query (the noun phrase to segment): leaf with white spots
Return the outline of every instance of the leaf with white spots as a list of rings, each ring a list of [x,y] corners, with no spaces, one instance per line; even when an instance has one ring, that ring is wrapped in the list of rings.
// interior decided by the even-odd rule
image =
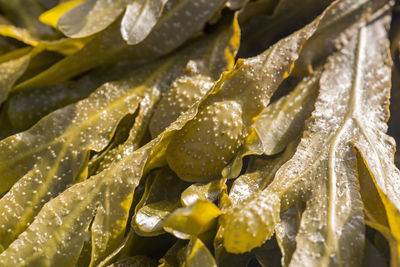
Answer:
[[[242,168],[242,157],[249,155],[273,155],[279,153],[294,139],[299,135],[303,128],[305,121],[310,115],[313,109],[314,103],[318,93],[319,80],[321,72],[317,71],[312,75],[305,77],[295,88],[289,95],[282,97],[267,107],[256,121],[251,132],[246,139],[243,145],[240,149],[235,157],[229,165],[224,168],[222,175],[227,178],[234,178],[238,176]]]
[[[174,210],[180,207],[180,195],[185,188],[188,187],[188,184],[179,179],[172,171],[167,168],[163,168],[153,171],[146,179],[146,186],[142,198],[135,208],[135,214],[133,218],[135,230],[142,235],[158,235],[164,232],[162,228],[163,223]]]
[[[150,32],[154,26],[157,22],[161,14],[163,8],[167,0],[134,0],[129,3],[126,9],[124,16],[121,23],[121,33],[123,38],[128,44],[133,45],[138,43],[142,41]]]
[[[4,102],[7,98],[15,82],[24,74],[27,69],[32,57],[33,57],[35,52],[37,51],[30,48],[21,48],[21,49],[10,52],[0,57],[0,104]]]
[[[198,114],[195,119],[189,122],[182,130],[175,134],[167,150],[167,161],[170,167],[183,180],[193,182],[207,182],[217,177],[238,151],[251,129],[252,124],[268,105],[270,98],[284,79],[289,75],[294,63],[298,57],[302,46],[308,38],[312,36],[318,25],[323,15],[304,28],[283,39],[261,54],[255,57],[247,59],[239,59],[235,66],[231,71],[224,73],[214,87],[215,92],[202,103]]]
[[[377,188],[383,193],[388,216],[393,216],[399,209],[399,172],[395,167],[393,161],[393,146],[392,139],[385,135],[388,97],[390,86],[390,64],[389,45],[386,28],[389,17],[385,16],[372,22],[354,33],[351,39],[343,49],[329,57],[320,81],[320,94],[316,102],[315,109],[307,123],[305,132],[294,156],[279,169],[270,185],[264,190],[247,200],[245,204],[229,213],[225,219],[224,246],[231,252],[244,252],[260,245],[271,236],[279,219],[279,213],[289,208],[298,201],[305,203],[305,209],[302,214],[299,228],[296,237],[296,248],[289,262],[289,266],[307,266],[311,264],[353,266],[361,264],[364,241],[364,227],[363,204],[360,191],[354,146],[359,149],[375,179]],[[395,223],[397,217],[392,217]]]
[[[212,44],[211,43],[200,59],[189,61],[185,70],[185,74],[174,82],[167,92],[163,95],[152,116],[150,124],[150,132],[153,138],[163,131],[183,113],[189,109],[193,104],[201,99],[212,87],[223,71],[231,69],[234,65],[235,56],[239,46],[240,36],[240,32],[236,16],[232,19],[229,15],[221,24],[214,34],[215,37]]]
[[[44,85],[50,85],[65,81],[97,66],[126,59],[141,61],[145,61],[159,57],[169,53],[200,32],[206,23],[220,7],[224,2],[224,0],[209,1],[207,0],[196,1],[178,0],[169,0],[166,4],[159,20],[147,37],[141,42],[135,45],[130,46],[122,39],[120,31],[120,21],[117,20],[103,31],[93,37],[93,39],[80,50],[74,54],[67,57],[40,74],[18,85],[19,89]]]
[[[90,97],[79,102],[58,110],[43,119],[28,131],[12,136],[0,142],[0,166],[1,178],[0,189],[2,193],[10,190],[0,201],[0,210],[2,214],[0,221],[1,244],[5,247],[22,232],[45,203],[74,183],[87,162],[90,151],[101,151],[107,146],[119,121],[126,115],[134,113],[140,100],[147,91],[158,90],[164,90],[183,69],[187,60],[183,55],[172,57],[162,63],[156,63],[145,68],[136,69],[126,78],[120,81],[106,83],[95,91]],[[25,208],[17,209],[18,205]]]
[[[46,241],[42,242],[57,243],[51,247],[60,254],[67,253],[68,262],[73,261],[79,254],[88,230],[86,227],[91,224],[92,238],[92,264],[96,264],[102,260],[122,242],[134,190],[143,174],[165,162],[165,149],[170,141],[173,132],[182,128],[185,123],[193,118],[197,112],[199,103],[195,103],[191,109],[180,117],[165,131],[143,147],[135,151],[124,149],[120,160],[112,163],[109,167],[83,183],[77,184],[46,204],[25,232],[6,249],[0,257],[0,262],[10,262],[14,259],[6,255],[15,253],[14,246],[18,247],[20,242],[26,243],[25,238],[31,239],[31,245],[27,246],[23,253],[30,253],[44,235]],[[201,57],[217,36],[212,35],[204,37],[182,51],[159,63],[155,63],[145,68],[135,69],[131,77],[123,81],[109,83],[95,91],[89,98],[52,113],[37,124],[30,130],[21,134],[3,140],[3,144],[11,150],[15,150],[8,144],[15,143],[27,147],[25,135],[29,135],[31,143],[36,131],[38,137],[50,120],[60,120],[60,113],[73,123],[71,130],[55,127],[63,134],[55,140],[61,140],[61,144],[53,143],[61,150],[59,155],[54,154],[56,160],[49,172],[39,170],[37,179],[31,178],[36,172],[28,170],[28,174],[22,177],[0,201],[0,206],[13,205],[12,197],[16,194],[26,196],[24,200],[34,197],[32,202],[25,202],[37,213],[43,204],[63,190],[75,180],[78,171],[84,164],[89,150],[99,151],[91,143],[99,145],[94,136],[104,133],[108,138],[112,132],[104,132],[98,128],[87,123],[99,117],[104,119],[98,121],[104,130],[106,123],[111,124],[113,120],[108,116],[101,116],[113,112],[119,113],[121,119],[126,114],[117,109],[119,103],[122,109],[128,105],[132,110],[135,106],[131,101],[138,104],[138,96],[144,94],[151,89],[162,91],[178,76],[185,66],[188,59],[196,60]],[[43,225],[45,221],[52,225],[58,216],[51,215],[56,207],[67,200],[71,203],[66,206],[73,208],[76,212],[60,210],[65,212],[62,224],[57,226],[57,230],[44,228],[42,233],[36,232],[35,228],[37,224]],[[81,106],[88,106],[92,99],[98,105],[104,105],[108,113],[98,112],[99,107],[95,106],[97,111],[93,117],[86,117],[81,115],[74,121],[68,116],[74,116],[74,109]],[[50,152],[47,146],[36,148],[35,153],[46,153],[38,157],[15,157],[10,153],[10,160],[16,164],[19,158],[33,160],[34,169],[41,167],[34,165],[38,159],[44,164],[43,159],[48,153],[55,152],[50,143]],[[49,234],[57,231],[67,238],[72,235],[76,240],[76,244],[63,245],[66,240]],[[39,251],[38,253],[54,264],[59,260],[58,256],[47,251]],[[18,219],[13,212],[13,225],[18,226],[21,233],[27,226],[25,220]],[[81,138],[76,139],[77,143],[70,145],[76,132],[89,143],[85,149]],[[16,237],[17,231],[11,233],[6,231],[4,242],[10,242]],[[83,125],[87,127],[92,137],[83,134]],[[26,213],[26,208],[22,213],[28,218],[32,220],[33,214]],[[83,221],[81,225],[68,224],[69,221]],[[115,98],[104,91],[114,89]],[[35,208],[34,200],[40,201],[40,207]],[[61,181],[51,179],[54,175],[61,177]],[[36,193],[46,194],[45,201]],[[30,191],[35,184],[38,188],[37,192]],[[19,169],[20,175],[24,174],[27,170]],[[103,148],[109,143],[109,138],[106,143],[101,143]],[[53,184],[55,191],[48,191]],[[17,138],[21,139],[20,143],[12,140]],[[12,174],[17,178],[17,174],[8,172],[8,176]],[[76,157],[82,154],[79,163]],[[38,258],[31,259],[32,265]],[[85,196],[85,202],[78,196]],[[12,228],[4,225],[4,230]],[[71,170],[65,174],[65,168]],[[23,191],[22,186],[29,188]],[[78,127],[80,131],[72,131]],[[23,151],[29,154],[33,151]],[[73,165],[76,171],[72,173]],[[63,144],[70,144],[67,148]],[[54,192],[49,196],[47,192]],[[112,111],[106,108],[113,107]],[[110,98],[109,104],[106,97]],[[129,114],[134,111],[129,109]],[[56,137],[51,136],[51,141]],[[73,158],[67,153],[72,153]],[[92,186],[96,188],[87,189]],[[80,208],[79,213],[76,206]],[[47,187],[39,190],[43,186]]]

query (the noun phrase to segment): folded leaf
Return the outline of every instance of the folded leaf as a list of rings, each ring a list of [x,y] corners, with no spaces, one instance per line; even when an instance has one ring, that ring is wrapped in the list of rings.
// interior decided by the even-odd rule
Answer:
[[[234,65],[236,53],[239,48],[240,32],[236,16],[234,16],[233,21],[231,16],[227,16],[222,22],[216,33],[218,36],[205,52],[200,60],[193,60],[189,61],[185,71],[185,75],[175,81],[163,97],[155,110],[150,123],[150,132],[153,138],[163,131],[184,112],[188,110],[191,106],[202,98],[211,88],[218,79],[223,71],[230,70]]]
[[[181,239],[188,239],[193,236],[197,236],[208,231],[212,229],[216,226],[218,216],[221,215],[221,211],[212,203],[208,201],[199,200],[191,206],[177,209],[171,214],[163,224],[164,230],[173,234],[177,237]]]
[[[156,170],[147,177],[145,191],[141,200],[135,208],[135,213],[134,220],[136,231],[143,235],[157,235],[164,232],[162,228],[164,222],[171,213],[176,209],[180,207],[180,195],[184,189],[188,186],[188,184],[179,179],[172,171],[167,168],[163,168]]]
[[[253,125],[254,128],[249,135],[233,160],[222,172],[223,177],[230,178],[234,178],[238,176],[242,168],[242,157],[249,155],[259,155],[263,154],[270,155],[276,154],[280,152],[294,139],[299,135],[304,126],[304,122],[310,115],[313,109],[314,103],[318,92],[319,80],[321,72],[317,71],[312,75],[308,76],[303,79],[290,94],[281,98],[267,107]]]
[[[192,238],[189,243],[186,249],[186,257],[183,264],[181,266],[187,267],[206,266],[215,267],[217,266],[215,262],[215,260],[210,252],[201,240],[197,238]]]
[[[269,49],[258,56],[247,59],[240,59],[233,70],[223,74],[213,90],[217,92],[210,96],[201,106],[198,114],[195,119],[189,122],[182,130],[175,134],[167,150],[167,161],[170,167],[183,180],[193,182],[207,182],[218,176],[222,170],[237,152],[251,130],[251,126],[268,104],[271,96],[283,80],[288,76],[304,42],[311,36],[317,27],[321,16],[312,23],[301,30],[282,40]]]
[[[396,208],[399,193],[391,186],[397,183],[387,179],[396,179],[398,171],[390,161],[382,161],[381,156],[387,153],[379,143],[384,141],[386,146],[390,147],[391,139],[384,135],[386,128],[385,119],[387,115],[386,109],[388,92],[390,88],[390,61],[386,28],[388,17],[383,17],[362,28],[353,36],[344,49],[329,58],[320,81],[321,88],[312,117],[308,122],[306,130],[294,156],[279,169],[272,183],[261,193],[247,201],[245,205],[231,213],[226,220],[224,242],[227,251],[242,252],[260,245],[272,235],[274,226],[279,219],[280,206],[285,210],[298,200],[306,201],[306,207],[302,215],[300,226],[296,238],[296,248],[289,265],[294,266],[305,266],[311,264],[341,264],[345,266],[352,266],[361,264],[364,241],[364,229],[363,208],[357,176],[356,161],[353,146],[362,147],[361,152],[371,170],[380,171],[377,162],[384,162],[386,168],[381,170],[380,174],[390,173],[392,178],[388,178],[377,175],[381,181],[377,184]],[[379,154],[375,152],[381,150]]]
[[[226,179],[221,178],[217,180],[211,181],[209,183],[205,184],[198,183],[190,185],[181,195],[181,201],[182,205],[186,206],[190,206],[200,200],[214,202],[221,196],[221,194],[227,190],[226,185]]]
[[[360,182],[361,194],[365,209],[366,219],[366,223],[370,226],[381,232],[382,234],[387,240],[390,246],[390,250],[391,266],[398,266],[400,263],[400,237],[399,233],[400,223],[400,217],[392,203],[390,201],[379,188],[377,188],[376,182],[371,172],[366,165],[365,160],[357,149],[357,165],[359,178]]]
[[[0,210],[4,213],[0,221],[4,223],[0,229],[2,246],[7,246],[32,220],[35,215],[47,201],[61,192],[74,182],[87,160],[89,151],[101,151],[108,144],[119,121],[127,114],[135,111],[140,99],[146,91],[159,90],[168,85],[182,70],[186,62],[185,58],[172,57],[168,61],[134,71],[135,73],[125,80],[107,83],[99,88],[88,98],[77,103],[55,111],[26,132],[7,138],[0,143],[0,148],[3,152],[0,160],[2,173],[0,186],[1,192],[9,191],[0,201]],[[6,206],[23,206],[25,209],[9,210]],[[50,126],[53,131],[46,131]],[[6,230],[15,229],[11,232]],[[11,188],[16,181],[17,183]]]

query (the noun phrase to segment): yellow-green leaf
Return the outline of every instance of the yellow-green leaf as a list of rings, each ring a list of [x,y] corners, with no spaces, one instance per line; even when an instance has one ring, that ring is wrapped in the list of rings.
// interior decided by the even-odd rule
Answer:
[[[163,224],[164,230],[173,234],[177,237],[183,239],[188,239],[192,236],[197,236],[208,231],[212,229],[216,226],[218,216],[221,215],[221,211],[212,203],[208,201],[199,200],[191,206],[180,208],[175,210],[167,219]]]
[[[393,161],[381,159],[385,153],[391,153],[391,138],[386,136],[387,98],[390,87],[390,56],[386,29],[388,16],[375,20],[359,30],[342,50],[329,57],[320,81],[320,92],[312,118],[308,120],[306,130],[294,156],[280,168],[271,184],[259,194],[247,201],[245,206],[230,213],[225,224],[224,244],[228,251],[237,252],[247,251],[260,245],[271,236],[278,221],[281,208],[285,210],[298,201],[304,201],[306,206],[301,218],[300,226],[296,238],[296,248],[290,260],[290,265],[300,266],[318,263],[322,265],[337,264],[352,266],[361,264],[364,241],[364,229],[363,206],[358,183],[354,145],[359,148],[368,166],[377,177],[377,187],[385,193],[393,208],[398,208],[398,176],[399,171],[394,167]],[[387,159],[394,158],[387,155]]]
[[[175,134],[167,150],[167,160],[170,167],[183,180],[193,182],[206,182],[216,178],[227,164],[233,157],[244,142],[245,137],[249,134],[252,125],[268,104],[271,96],[283,80],[288,76],[304,42],[311,37],[317,27],[321,16],[312,23],[277,43],[269,49],[258,56],[247,59],[239,59],[236,65],[231,71],[224,73],[213,89],[216,93],[212,94],[201,106],[198,114],[195,119],[189,122],[182,130]]]
[[[175,49],[201,30],[204,25],[222,4],[224,0],[212,1],[205,1],[197,2],[182,0],[170,0],[166,5],[160,19],[151,32],[143,41],[136,45],[129,46],[122,38],[119,30],[120,26],[119,20],[115,22],[99,34],[94,36],[91,40],[84,48],[60,61],[47,70],[27,81],[18,85],[19,89],[44,85],[50,85],[65,81],[75,76],[102,64],[119,61],[122,59],[127,59],[141,61],[157,58],[170,52]]]
[[[71,9],[80,4],[85,0],[68,0],[70,1],[61,2],[60,4],[53,8],[43,13],[38,17],[39,21],[52,27],[55,28],[57,27],[57,22],[62,15]]]

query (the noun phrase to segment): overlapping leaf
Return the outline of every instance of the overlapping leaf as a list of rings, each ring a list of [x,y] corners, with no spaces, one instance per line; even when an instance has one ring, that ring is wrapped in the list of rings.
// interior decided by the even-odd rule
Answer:
[[[386,212],[396,222],[393,211],[398,209],[398,171],[391,160],[393,156],[382,158],[385,153],[393,153],[391,139],[385,135],[386,129],[385,122],[388,91],[390,87],[390,61],[386,36],[386,17],[360,29],[343,50],[330,57],[321,78],[321,89],[312,118],[308,122],[306,131],[293,158],[280,168],[271,184],[264,190],[228,216],[225,225],[224,243],[228,251],[243,252],[260,245],[274,232],[274,227],[279,220],[280,207],[289,208],[296,200],[305,201],[306,205],[296,237],[296,249],[292,255],[288,255],[291,265],[305,265],[313,263],[325,264],[334,263],[352,266],[362,259],[361,251],[364,245],[364,231],[363,208],[358,182],[355,154],[353,146],[362,147],[361,153],[366,159],[367,166],[380,182],[376,182],[377,187],[393,206],[386,206]],[[374,53],[367,53],[367,43]],[[391,176],[385,175],[390,170]]]
[[[67,80],[92,68],[102,64],[118,61],[124,58],[128,58],[132,60],[147,60],[162,56],[172,51],[199,32],[203,28],[204,24],[208,21],[224,2],[223,0],[213,1],[202,1],[198,2],[179,0],[170,0],[166,5],[158,22],[153,28],[149,35],[141,42],[136,45],[128,46],[121,36],[119,29],[120,23],[116,21],[106,29],[94,37],[83,49],[72,55],[62,60],[47,70],[33,78],[19,85],[18,88],[23,88],[53,84]]]
[[[239,59],[234,69],[224,74],[213,90],[217,92],[212,95],[201,105],[198,116],[187,124],[182,131],[175,134],[167,150],[167,161],[170,167],[183,180],[193,182],[205,182],[211,180],[219,175],[223,168],[232,158],[243,143],[245,138],[249,133],[252,125],[255,120],[262,112],[269,102],[271,96],[280,84],[288,75],[294,62],[297,58],[302,45],[314,33],[322,16],[303,29],[280,41],[268,50],[256,57],[243,60]]]
[[[49,242],[55,243],[51,248],[58,252],[71,253],[64,256],[73,264],[82,247],[85,237],[88,233],[88,226],[92,221],[92,264],[96,264],[107,256],[122,241],[134,189],[142,175],[145,165],[154,166],[162,155],[171,133],[182,126],[193,117],[198,108],[194,107],[170,127],[165,132],[137,151],[123,150],[123,158],[118,163],[114,163],[108,168],[86,181],[70,188],[46,205],[27,229],[1,256],[4,262],[14,259],[7,254],[14,254],[14,246],[18,247],[18,242],[27,242],[23,239],[28,237],[33,246],[26,246],[24,253],[32,253],[35,245],[44,235]],[[177,76],[184,66],[188,58],[195,60],[203,55],[219,36],[218,32],[209,38],[205,37],[187,48],[186,55],[182,53],[173,56],[164,62],[154,66],[137,70],[133,77],[122,82],[116,82],[117,85],[122,83],[115,98],[111,98],[108,105],[106,101],[94,102],[112,108],[121,118],[127,113],[122,113],[117,108],[117,104],[124,106],[129,105],[135,107],[128,101],[131,97],[137,103],[137,96],[146,92],[154,94],[153,90],[164,91],[163,87],[168,86],[170,80]],[[49,151],[55,154],[57,160],[52,171],[61,171],[59,164],[65,161],[70,170],[77,163],[76,155],[86,153],[90,150],[100,151],[90,146],[86,149],[79,140],[84,139],[99,145],[99,140],[95,139],[92,132],[101,133],[98,128],[88,123],[93,121],[90,117],[86,118],[80,113],[82,122],[90,131],[90,137],[81,132],[70,130],[72,138],[78,133],[76,146],[63,147],[68,136],[61,138],[62,142],[60,150],[56,151],[49,143],[50,148],[44,147],[44,152]],[[46,259],[23,257],[19,264],[37,263],[43,260],[54,264],[63,259],[49,251],[41,250],[36,252]],[[25,194],[19,184],[25,185],[24,181],[31,182],[35,181],[32,177],[24,176],[0,201],[8,201],[12,203],[11,197],[15,194]],[[55,179],[47,180],[41,184],[52,183],[58,186],[72,182],[78,173],[61,173],[56,177],[61,177],[65,182]],[[83,102],[86,107],[87,103],[99,94],[104,95],[103,91],[114,84],[113,83],[99,88],[93,95]],[[74,109],[74,104],[58,111],[46,118],[60,117],[59,113],[64,114],[71,114],[69,109]],[[29,131],[20,135],[11,137],[2,141],[8,145],[16,138],[26,141],[24,135],[32,136]],[[108,123],[113,123],[105,113],[97,112],[94,118],[101,117],[100,122],[104,128],[104,120],[109,119]],[[44,228],[38,232],[35,228],[37,224],[44,225],[45,222],[55,227],[54,229]],[[70,201],[65,210],[56,210],[57,205]],[[72,242],[65,246],[66,241],[69,235],[74,236],[76,243]],[[45,169],[38,172],[45,177],[52,178],[55,173],[50,176]],[[63,224],[57,226],[54,222],[58,217],[62,217]],[[60,236],[53,240],[54,235],[49,236],[49,232],[54,233],[59,232]],[[40,127],[47,120],[43,120],[30,131]],[[42,203],[46,202],[48,198],[43,201],[36,193],[35,198]],[[75,201],[81,202],[79,212],[76,206]],[[64,190],[65,186],[57,189],[54,194]],[[67,161],[71,156],[75,156],[73,163]],[[83,154],[80,162],[83,166],[85,158]],[[37,157],[30,156],[28,160],[37,160]],[[74,207],[74,211],[69,212],[67,207]],[[75,121],[74,127],[79,127],[79,121]],[[9,243],[15,236],[6,239]],[[18,219],[18,226],[23,222]],[[27,170],[30,175],[35,172]],[[83,103],[78,101],[78,107]],[[87,196],[83,202],[82,196]],[[70,138],[69,143],[75,140]],[[127,88],[125,92],[121,88]],[[20,212],[26,213],[26,209]],[[129,114],[134,111],[128,110]],[[96,215],[93,220],[94,211]],[[62,155],[67,153],[72,155]]]

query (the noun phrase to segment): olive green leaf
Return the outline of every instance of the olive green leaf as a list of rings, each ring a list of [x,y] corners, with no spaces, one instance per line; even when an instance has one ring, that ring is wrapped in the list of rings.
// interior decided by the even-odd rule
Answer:
[[[56,111],[26,132],[7,138],[0,143],[3,152],[1,158],[1,192],[9,191],[0,201],[0,205],[3,216],[0,220],[5,222],[0,230],[2,237],[1,241],[3,246],[7,246],[29,223],[33,217],[48,200],[64,190],[68,186],[74,182],[87,160],[89,151],[100,151],[108,144],[119,121],[128,113],[134,113],[141,97],[146,90],[161,89],[168,86],[169,82],[183,69],[185,62],[184,58],[173,57],[163,63],[135,70],[133,75],[121,81],[107,83],[99,88],[88,98],[77,103]],[[11,212],[5,206],[24,206],[25,208],[21,210]],[[44,134],[50,126],[53,130]],[[15,229],[11,232],[6,230]],[[18,183],[10,188],[16,182]]]
[[[35,0],[0,0],[0,9],[5,16],[16,26],[27,30],[34,36],[38,38],[44,38],[46,39],[54,37],[55,33],[50,27],[39,22],[37,19],[41,13],[45,11],[41,5]]]
[[[31,48],[23,48],[10,52],[0,57],[0,104],[4,102],[7,98],[13,86],[18,79],[24,74],[27,69],[31,59],[31,58],[39,51]]]
[[[362,199],[364,204],[365,210],[366,223],[370,226],[381,232],[381,233],[389,243],[390,249],[391,266],[396,266],[400,264],[400,237],[399,233],[400,223],[400,218],[399,214],[381,190],[377,187],[376,182],[371,172],[366,165],[365,160],[357,149],[357,165]]]
[[[54,242],[59,245],[51,246],[57,251],[69,251],[73,246],[75,250],[67,257],[72,263],[79,253],[88,230],[86,227],[91,224],[92,236],[92,265],[96,264],[106,257],[122,241],[134,189],[137,185],[141,176],[164,161],[165,148],[170,141],[172,133],[180,128],[196,114],[198,106],[194,105],[191,110],[185,113],[162,134],[140,149],[134,152],[128,150],[119,161],[85,182],[77,184],[64,192],[57,198],[49,202],[40,212],[32,223],[22,235],[21,239],[17,239],[0,257],[5,255],[3,259],[12,260],[6,255],[14,253],[14,246],[18,246],[18,242],[25,242],[23,238],[32,238],[32,247],[28,245],[23,253],[29,253],[39,239],[33,239],[32,235],[36,235],[35,224],[41,224],[44,220],[51,224],[56,217],[47,218],[53,214],[54,208],[66,199],[71,202],[69,207],[80,206],[81,212],[72,212],[64,217],[65,223],[54,227],[66,238],[71,235],[76,237],[76,244],[71,243],[68,247],[63,246],[64,238],[53,239],[53,235],[47,237],[46,242]],[[126,105],[131,104],[128,100],[134,98],[136,105],[139,101],[138,96],[153,88],[161,92],[182,70],[188,58],[199,59],[207,49],[209,44],[213,46],[215,35],[211,35],[212,38],[205,37],[179,53],[160,63],[137,69],[131,78],[121,82],[106,84],[105,88],[101,87],[89,98],[77,103],[88,105],[89,99],[95,97],[97,93],[107,97],[104,90],[109,87],[114,88],[117,99],[110,97],[112,102],[108,105],[102,101],[94,102],[111,108],[122,118],[126,113],[121,113],[116,107],[117,103]],[[69,145],[68,149],[61,145],[61,153],[75,153],[78,146],[82,154],[91,150],[100,151],[91,147],[87,151],[82,144],[78,142],[77,147]],[[99,129],[84,122],[91,119],[80,116],[83,124],[90,130],[91,139],[98,145],[99,141],[94,139],[94,132],[99,135]],[[7,201],[7,196],[20,189],[19,183],[32,181],[31,177],[24,176],[1,201]],[[38,255],[46,255],[46,260],[54,264],[59,260],[56,255],[44,250],[38,252]],[[74,203],[81,201],[76,195],[88,195],[87,188],[92,186],[93,181],[97,181],[90,192],[92,197],[85,198],[86,204]],[[95,118],[99,117],[108,120],[109,109],[105,115],[96,108]],[[62,158],[55,153],[57,161],[53,167],[53,171],[64,171],[57,165]],[[85,141],[89,138],[81,132],[75,131],[71,128],[72,133],[79,133],[77,141],[81,140],[81,136]],[[67,223],[68,220],[77,221],[84,221],[81,226]],[[61,139],[64,146],[74,140],[67,137]],[[36,194],[35,199],[42,202],[47,202]],[[41,132],[39,123],[29,131],[36,129]],[[78,122],[70,119],[75,127],[80,127]],[[73,174],[61,178],[65,179],[74,179]],[[51,114],[65,113],[65,108]],[[48,230],[54,233],[55,229],[45,228],[44,233]],[[10,142],[18,135],[4,140]],[[128,186],[119,188],[122,182]],[[56,190],[55,194],[65,189],[65,185],[61,190]],[[43,177],[50,178],[45,171]],[[129,176],[129,181],[123,182],[125,178]],[[117,87],[118,83],[122,83],[121,88]],[[39,259],[29,258],[34,262]],[[31,206],[38,203],[29,202]],[[10,155],[14,161],[18,159]],[[80,164],[75,160],[72,164]],[[93,220],[93,212],[97,213]],[[70,162],[66,161],[71,170]],[[19,219],[18,226],[23,222]],[[104,119],[99,121],[104,125]],[[85,157],[80,162],[84,164]],[[128,92],[121,90],[125,87]],[[76,106],[72,105],[67,107],[72,108]],[[9,237],[8,242],[14,239]],[[46,146],[43,151],[47,153]],[[64,129],[59,129],[65,134]],[[54,148],[50,147],[50,153]],[[47,119],[53,117],[48,115]],[[41,123],[47,121],[42,119]],[[55,180],[51,180],[43,185]]]
[[[102,0],[86,0],[81,4],[72,8],[62,15],[59,18],[57,22],[57,28],[61,30],[66,36],[74,38],[82,38],[94,34],[103,30],[113,22],[114,22],[125,9],[127,1],[125,0],[116,0],[112,1]]]
[[[145,94],[140,104],[138,113],[134,120],[133,125],[130,122],[129,117],[125,125],[120,125],[123,129],[115,137],[106,149],[95,156],[89,161],[88,168],[91,169],[89,175],[93,173],[98,173],[108,168],[114,161],[119,159],[140,147],[140,144],[146,132],[152,111],[155,104],[159,99],[160,92],[157,90]],[[127,137],[125,137],[126,133],[122,133],[123,130],[128,132]]]
[[[191,182],[207,182],[217,177],[233,157],[244,142],[245,138],[249,133],[254,122],[267,106],[271,96],[276,90],[280,84],[289,74],[304,42],[311,37],[323,15],[304,28],[282,40],[258,56],[247,59],[239,59],[235,66],[231,71],[224,73],[214,87],[215,92],[202,103],[198,114],[195,119],[188,122],[181,131],[175,134],[167,149],[167,161],[170,167],[181,179]]]
[[[136,212],[133,220],[135,223],[136,231],[142,235],[157,235],[164,232],[162,228],[164,222],[167,218],[176,208],[180,207],[180,195],[184,189],[188,186],[188,184],[179,179],[172,171],[167,168],[162,168],[156,170],[147,177],[145,190],[142,198],[135,208]]]
[[[162,10],[167,1],[167,0],[136,0],[131,2],[126,8],[126,11],[123,18],[121,22],[121,33],[123,38],[128,44],[133,45],[138,43],[145,39],[152,29],[157,22],[162,12]]]
[[[196,183],[191,185],[181,193],[181,202],[183,206],[190,206],[200,200],[208,201],[213,202],[217,200],[221,195],[221,194],[227,190],[226,185],[226,179],[223,178],[208,182],[207,184]]]
[[[156,58],[171,52],[199,32],[214,13],[223,4],[224,0],[212,1],[202,1],[170,0],[166,5],[158,22],[153,28],[149,35],[141,42],[136,45],[129,46],[122,38],[120,32],[120,22],[116,21],[100,33],[94,36],[92,40],[76,53],[67,57],[35,77],[18,85],[19,89],[44,85],[50,85],[65,81],[99,65],[117,61],[124,59],[143,61]]]
[[[69,1],[64,1],[55,6],[52,6],[52,8],[48,10],[43,13],[38,17],[39,21],[50,26],[54,28],[57,28],[57,22],[61,16],[71,9],[80,4],[85,0],[67,0]]]
[[[312,37],[305,43],[301,57],[297,63],[293,72],[294,75],[302,76],[324,64],[326,57],[346,44],[346,40],[354,33],[354,30],[386,12],[390,10],[392,1],[382,0],[375,0],[371,1],[367,0],[346,0],[337,5],[334,12],[328,12],[326,16],[321,20],[321,24],[319,28]]]
[[[92,253],[91,265],[95,265],[103,259],[122,242],[134,190],[143,174],[158,165],[164,156],[166,145],[170,142],[171,136],[174,132],[182,128],[184,124],[195,116],[198,106],[194,107],[184,114],[165,131],[143,147],[133,152],[124,155],[125,157],[114,163],[107,169],[85,181],[74,185],[47,203],[29,226],[0,256],[0,264],[22,266],[27,264],[68,265],[73,265],[76,261],[88,232],[90,224],[93,232],[97,232],[98,239],[92,239],[93,249],[98,250]],[[20,244],[24,244],[22,251]],[[101,248],[98,244],[102,244]]]
[[[217,37],[204,54],[201,59],[189,61],[185,71],[185,75],[175,81],[163,97],[155,110],[150,123],[150,132],[153,138],[163,131],[183,113],[189,109],[193,104],[201,99],[212,87],[223,71],[230,70],[234,65],[236,53],[239,48],[240,32],[236,16],[232,20],[232,16],[226,16],[222,22],[217,32]]]
[[[22,42],[28,45],[35,47],[39,46],[43,49],[51,51],[57,52],[63,55],[70,55],[80,50],[85,44],[91,40],[91,38],[73,39],[66,38],[62,38],[55,40],[46,40],[38,38],[32,35],[28,30],[21,28],[8,24],[2,24],[0,27],[0,35],[5,37],[9,37]]]
[[[251,1],[239,12],[239,19],[243,35],[241,47],[239,52],[239,56],[252,56],[262,52],[282,38],[299,29],[310,22],[321,13],[333,0],[261,0],[259,1]],[[306,9],[292,8],[295,6],[306,6]]]
[[[289,95],[282,97],[275,102],[269,105],[263,112],[254,124],[252,132],[249,134],[244,143],[233,160],[222,172],[223,177],[230,178],[236,178],[242,169],[242,157],[249,155],[262,155],[260,154],[271,155],[276,154],[280,152],[294,139],[298,136],[303,128],[305,120],[309,117],[313,109],[314,103],[318,93],[319,80],[321,72],[317,70],[314,74],[307,76],[301,81]]]
[[[225,221],[224,244],[228,251],[237,252],[244,252],[260,245],[271,236],[278,221],[281,208],[285,210],[297,201],[306,201],[306,207],[302,215],[299,229],[296,238],[296,249],[291,258],[290,265],[300,266],[319,263],[323,265],[336,262],[345,266],[353,266],[361,263],[364,243],[364,229],[363,206],[358,183],[355,153],[352,146],[362,147],[361,152],[364,158],[368,154],[367,166],[375,172],[380,169],[376,162],[387,164],[377,177],[377,187],[383,191],[394,207],[398,206],[398,187],[392,188],[397,183],[387,179],[396,179],[399,172],[394,166],[394,162],[380,159],[386,152],[379,142],[385,142],[385,146],[390,146],[391,139],[385,135],[387,111],[385,107],[390,86],[390,61],[386,28],[388,17],[383,17],[360,29],[351,39],[343,50],[329,57],[320,81],[320,94],[317,99],[316,106],[302,139],[294,156],[280,168],[271,184],[260,193],[248,200],[245,205],[229,214]],[[393,178],[381,177],[389,171]]]
[[[218,216],[222,214],[220,210],[212,203],[208,201],[199,200],[191,206],[179,208],[172,212],[172,213],[163,224],[164,230],[173,234],[177,237],[181,239],[188,239],[194,236],[198,236],[201,234],[213,229],[216,225]]]
[[[208,249],[200,239],[195,237],[190,240],[190,241],[186,248],[185,259],[182,265],[180,266],[187,267],[195,267],[206,266],[215,267],[217,266],[214,258],[211,253]]]
[[[199,238],[193,237],[188,243],[181,240],[177,241],[160,260],[160,267],[177,267],[184,266],[189,267],[206,266],[210,266],[212,267],[217,266],[215,260],[210,252],[203,242]]]

